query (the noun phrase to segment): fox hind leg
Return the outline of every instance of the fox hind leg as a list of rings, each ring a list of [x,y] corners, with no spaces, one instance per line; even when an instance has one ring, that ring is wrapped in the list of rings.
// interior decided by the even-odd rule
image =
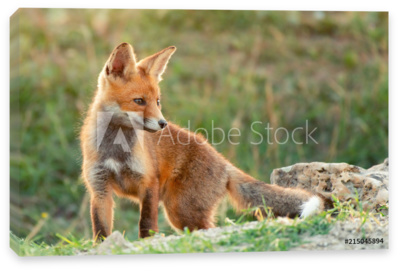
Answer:
[[[164,205],[165,214],[171,226],[177,229],[182,230],[186,227],[191,231],[195,230],[204,229],[214,228],[215,227],[213,215],[213,209],[198,209],[195,207],[188,205],[184,207],[179,208],[167,205]]]

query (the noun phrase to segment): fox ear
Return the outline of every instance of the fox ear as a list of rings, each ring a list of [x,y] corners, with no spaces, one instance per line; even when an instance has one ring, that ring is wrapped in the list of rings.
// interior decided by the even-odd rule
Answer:
[[[176,50],[176,46],[171,46],[159,52],[140,61],[137,66],[141,68],[145,71],[145,73],[153,76],[159,81],[163,80],[162,79],[161,77],[165,70],[169,60],[172,55]]]
[[[114,49],[109,58],[105,66],[105,73],[107,77],[112,76],[115,78],[119,77],[125,79],[129,79],[130,75],[136,72],[136,61],[133,49],[131,45],[127,43],[122,43]]]

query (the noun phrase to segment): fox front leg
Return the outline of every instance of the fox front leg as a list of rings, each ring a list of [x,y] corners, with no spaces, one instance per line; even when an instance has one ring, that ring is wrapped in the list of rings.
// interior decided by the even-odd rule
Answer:
[[[139,233],[139,238],[145,238],[150,236],[150,230],[155,231],[153,232],[158,232],[158,226],[157,222],[158,218],[158,204],[159,200],[158,189],[148,188],[144,190],[143,196],[140,202],[140,210]]]
[[[102,241],[111,234],[113,226],[113,206],[114,204],[111,190],[106,190],[99,193],[92,193],[91,198],[90,206],[93,235],[94,241]]]

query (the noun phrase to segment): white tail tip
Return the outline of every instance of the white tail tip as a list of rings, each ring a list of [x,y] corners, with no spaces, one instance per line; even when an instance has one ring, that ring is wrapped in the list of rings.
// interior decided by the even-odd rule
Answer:
[[[305,218],[314,214],[320,211],[321,210],[322,202],[320,198],[316,196],[313,196],[306,202],[301,205],[301,213],[300,217],[302,218]]]

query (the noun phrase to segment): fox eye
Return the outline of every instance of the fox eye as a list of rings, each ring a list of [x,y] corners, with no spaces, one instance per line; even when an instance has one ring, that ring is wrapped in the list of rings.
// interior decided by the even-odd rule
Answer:
[[[145,101],[141,98],[137,98],[132,100],[134,101],[134,102],[139,105],[145,105]]]
[[[157,106],[160,106],[160,99],[157,99]]]

